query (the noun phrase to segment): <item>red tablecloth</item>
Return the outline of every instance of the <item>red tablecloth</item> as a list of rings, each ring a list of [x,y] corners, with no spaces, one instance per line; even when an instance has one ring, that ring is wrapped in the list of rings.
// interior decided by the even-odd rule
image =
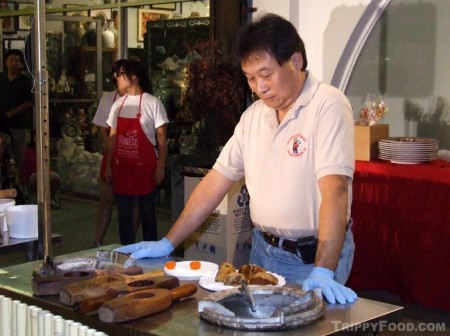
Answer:
[[[377,289],[387,290],[398,295],[407,303],[414,303],[450,311],[450,163],[438,160],[430,163],[414,165],[402,165],[381,161],[365,162],[357,161],[353,187],[352,217],[354,221],[353,231],[355,236],[356,252],[351,276],[347,284],[353,289]]]

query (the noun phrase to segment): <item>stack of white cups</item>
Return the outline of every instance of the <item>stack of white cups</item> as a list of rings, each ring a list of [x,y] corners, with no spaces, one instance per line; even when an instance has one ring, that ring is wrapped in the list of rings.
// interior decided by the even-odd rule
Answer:
[[[28,305],[19,301],[0,295],[0,336],[106,336],[105,333],[90,328],[72,320],[66,320],[61,317],[39,307],[32,305]]]

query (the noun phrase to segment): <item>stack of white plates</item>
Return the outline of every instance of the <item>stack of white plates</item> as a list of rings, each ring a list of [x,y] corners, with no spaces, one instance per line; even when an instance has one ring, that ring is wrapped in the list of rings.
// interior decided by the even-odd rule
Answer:
[[[387,139],[379,140],[378,144],[379,148],[379,159],[388,160],[394,163],[405,164],[416,164],[436,160],[438,157],[438,150],[439,140],[431,138],[407,137],[392,137]]]

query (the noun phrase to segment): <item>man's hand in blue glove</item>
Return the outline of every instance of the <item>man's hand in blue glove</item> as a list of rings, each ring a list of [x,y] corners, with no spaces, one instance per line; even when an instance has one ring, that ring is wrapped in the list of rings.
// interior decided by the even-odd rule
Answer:
[[[326,268],[320,267],[314,267],[307,279],[303,281],[302,288],[306,291],[316,288],[320,288],[327,301],[333,304],[337,301],[341,304],[345,304],[347,302],[353,302],[357,299],[357,294],[351,289],[340,284],[334,280],[334,272]]]
[[[165,238],[158,241],[141,241],[143,242],[128,245],[118,248],[114,249],[114,251],[129,254],[131,253],[130,257],[136,259],[140,259],[148,257],[159,257],[168,256],[174,249],[173,245]]]

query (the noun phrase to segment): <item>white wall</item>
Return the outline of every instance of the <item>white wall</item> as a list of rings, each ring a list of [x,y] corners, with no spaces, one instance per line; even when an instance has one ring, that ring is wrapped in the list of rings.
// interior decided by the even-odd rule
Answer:
[[[396,8],[397,21],[389,26],[390,31],[386,44],[388,55],[386,59],[385,80],[384,98],[389,110],[383,121],[390,125],[390,136],[432,136],[440,139],[442,148],[450,148],[450,138],[443,129],[435,134],[419,134],[416,121],[410,121],[405,118],[404,103],[407,98],[422,107],[424,114],[421,120],[427,122],[439,112],[436,103],[436,97],[442,98],[444,102],[442,108],[440,122],[445,122],[450,126],[450,98],[448,81],[450,72],[450,34],[448,34],[450,7],[450,1],[438,0],[392,0],[389,4],[391,18]],[[253,0],[253,4],[258,10],[255,15],[264,12],[272,12],[285,17],[292,22],[305,42],[308,61],[308,69],[312,70],[317,77],[325,82],[330,82],[342,52],[352,32],[371,0]],[[348,88],[346,93],[353,106],[356,118],[364,101],[364,93],[377,93],[379,86],[380,62],[375,62],[372,66],[368,65],[370,73],[354,71],[353,88],[359,89],[354,92]],[[418,18],[411,7],[415,4],[423,6],[430,5],[435,9],[435,16],[428,20],[422,11]],[[366,63],[379,57],[377,40],[374,36],[375,45],[371,47],[377,54],[373,57],[366,58]],[[415,34],[411,32],[418,27],[419,19],[422,19],[423,28]],[[428,68],[419,74],[416,73],[423,62]],[[434,47],[434,62],[429,61],[430,57],[428,52]],[[429,36],[430,41],[420,42],[420,38],[426,38]],[[371,34],[380,34],[379,30],[374,30]],[[421,45],[426,50],[418,50]],[[416,48],[413,52],[409,51],[412,47]],[[408,20],[415,20],[410,25]]]
[[[326,82],[330,83],[335,68],[350,35],[363,12],[371,0],[279,0],[275,1],[271,0],[253,0],[253,7],[257,8],[255,15],[265,12],[269,12],[277,14],[289,19],[297,29],[305,44],[308,60],[308,69],[312,70],[316,77]]]

